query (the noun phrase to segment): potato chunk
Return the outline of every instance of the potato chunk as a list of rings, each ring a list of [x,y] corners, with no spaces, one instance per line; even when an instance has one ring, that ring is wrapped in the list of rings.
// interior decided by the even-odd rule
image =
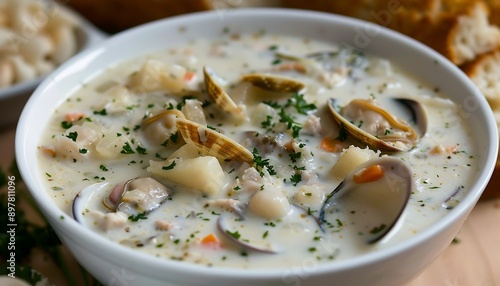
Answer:
[[[178,184],[191,189],[195,192],[199,192],[208,196],[216,196],[223,190],[226,184],[225,175],[217,159],[211,156],[205,156],[203,157],[191,158],[185,159],[181,158],[169,159],[161,162],[155,161],[150,161],[150,166],[147,170],[157,176],[170,182]]]
[[[335,178],[341,180],[346,177],[349,172],[361,164],[371,159],[378,157],[380,153],[377,153],[367,148],[363,149],[352,145],[343,150],[338,160],[331,170],[332,173]]]
[[[287,197],[283,193],[282,191],[266,183],[264,190],[256,192],[250,199],[248,207],[251,212],[257,215],[270,220],[273,219],[278,219],[285,216],[291,209],[290,203]]]

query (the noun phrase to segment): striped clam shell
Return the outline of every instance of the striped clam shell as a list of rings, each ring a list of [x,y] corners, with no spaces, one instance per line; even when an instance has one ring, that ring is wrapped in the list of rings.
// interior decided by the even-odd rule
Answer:
[[[252,165],[253,161],[253,156],[251,152],[238,143],[224,135],[219,133],[218,132],[207,127],[186,119],[177,119],[177,128],[185,141],[193,143],[201,156],[213,156],[222,161],[235,161],[246,162]]]
[[[149,117],[143,120],[142,125],[142,129],[146,128],[152,124],[156,122],[162,122],[163,125],[167,128],[171,128],[175,126],[175,122],[176,118],[180,118],[184,119],[185,118],[184,114],[180,111],[176,109],[172,109],[170,110],[164,110],[151,117]]]
[[[253,85],[266,90],[276,92],[282,92],[289,93],[300,92],[305,88],[305,84],[295,79],[288,77],[271,74],[265,74],[255,73],[253,74],[247,74],[242,77],[242,81],[250,82]]]
[[[225,112],[238,118],[245,118],[243,110],[236,104],[222,87],[217,82],[217,78],[221,78],[210,68],[205,66],[203,69],[204,79],[206,89],[208,94],[213,101]]]

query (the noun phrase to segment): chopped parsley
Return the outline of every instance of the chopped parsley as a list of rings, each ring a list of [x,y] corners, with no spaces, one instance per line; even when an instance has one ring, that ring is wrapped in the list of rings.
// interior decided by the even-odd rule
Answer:
[[[289,156],[292,162],[292,163],[296,163],[298,158],[299,159],[300,159],[302,154],[301,152],[292,152],[294,153],[289,153]]]
[[[267,48],[271,51],[277,50],[278,49],[278,45],[272,45]]]
[[[306,115],[308,111],[312,111],[317,109],[317,108],[314,104],[306,102],[304,98],[304,94],[294,93],[296,94],[293,94],[292,98],[287,101],[286,107],[291,106],[295,108],[298,113]]]
[[[338,137],[337,135],[336,139],[342,142],[346,140],[347,138],[347,130],[344,124],[340,124],[340,127]]]
[[[371,234],[376,234],[382,231],[387,227],[386,225],[382,223],[382,224],[377,227],[372,228],[369,232]]]
[[[269,160],[270,159],[262,159],[262,158],[259,154],[258,150],[255,148],[253,148],[252,153],[254,158],[253,158],[257,171],[259,171],[259,172],[262,178],[264,175],[264,171],[263,173],[264,168],[266,168],[269,174],[272,175],[276,175],[276,171],[275,171],[273,166],[270,165]]]
[[[107,114],[107,112],[105,108],[101,109],[103,110],[98,111],[94,111],[93,114],[98,115],[106,116]]]
[[[105,172],[108,171],[108,168],[104,165],[101,164],[100,166],[100,170],[105,171]]]
[[[292,182],[293,186],[295,186],[302,180],[301,175],[302,174],[295,173],[291,175],[290,181]]]
[[[281,63],[281,59],[276,59],[271,62],[272,65],[276,65]]]
[[[74,141],[75,143],[76,141],[78,136],[78,132],[74,131],[76,132],[71,132],[67,135],[65,136],[68,138]]]
[[[162,166],[162,170],[170,170],[174,169],[175,165],[176,167],[176,162],[174,159],[170,165],[166,166]]]
[[[61,123],[61,127],[65,129],[68,129],[72,127],[74,125],[70,122],[66,121],[62,121]]]
[[[140,213],[136,215],[132,215],[128,217],[128,219],[134,222],[136,222],[140,220],[143,220],[148,218],[145,213],[145,212],[141,213]]]
[[[137,146],[136,150],[137,152],[138,153],[143,155],[147,154],[147,149],[140,146]]]
[[[284,108],[282,108],[278,114],[280,118],[279,122],[286,123],[287,127],[287,129],[291,129],[292,131],[292,136],[293,138],[297,138],[301,129],[302,128],[300,124],[295,121],[286,113]]]
[[[226,233],[232,236],[233,238],[238,239],[242,236],[241,235],[238,231],[232,232],[228,230],[226,230]]]
[[[79,152],[80,154],[84,154],[88,153],[88,150],[84,148],[80,149],[79,148]]]
[[[135,152],[130,145],[130,143],[129,142],[125,142],[124,147],[123,145],[121,152],[119,153],[124,154],[134,154]]]
[[[267,131],[271,131],[271,127],[272,129],[275,125],[272,121],[273,117],[269,115],[267,116],[265,121],[261,122],[261,127],[267,130]]]

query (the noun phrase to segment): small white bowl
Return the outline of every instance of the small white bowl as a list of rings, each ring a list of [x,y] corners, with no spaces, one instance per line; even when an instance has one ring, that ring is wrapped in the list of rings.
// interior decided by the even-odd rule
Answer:
[[[0,128],[15,124],[18,120],[24,106],[30,96],[36,88],[48,75],[44,75],[35,79],[18,83],[6,88],[0,88]],[[52,4],[59,6],[56,8],[68,13],[78,20],[79,24],[76,31],[78,44],[78,52],[82,51],[95,44],[107,38],[107,35],[99,30],[78,14],[72,10],[59,4]]]
[[[344,17],[314,12],[280,9],[246,9],[238,10],[216,11],[177,17],[148,24],[117,35],[73,58],[46,79],[35,92],[24,109],[17,129],[16,152],[19,168],[27,186],[55,231],[77,259],[86,269],[103,283],[111,285],[237,285],[241,286],[260,285],[402,285],[418,275],[450,244],[487,184],[496,163],[498,147],[498,136],[494,117],[486,101],[471,82],[457,67],[429,48],[407,37],[379,26]],[[158,258],[118,245],[83,227],[69,215],[61,211],[43,189],[43,177],[38,167],[37,146],[41,135],[55,108],[69,97],[76,88],[94,77],[107,67],[131,58],[194,39],[219,37],[226,26],[234,33],[249,33],[265,30],[270,33],[285,34],[347,44],[363,50],[367,53],[384,57],[426,82],[439,88],[460,106],[472,127],[472,137],[481,139],[476,142],[480,154],[476,159],[479,166],[467,195],[458,205],[445,216],[427,229],[407,240],[392,247],[346,260],[318,265],[310,265],[305,262],[303,267],[294,269],[235,269],[208,267]]]

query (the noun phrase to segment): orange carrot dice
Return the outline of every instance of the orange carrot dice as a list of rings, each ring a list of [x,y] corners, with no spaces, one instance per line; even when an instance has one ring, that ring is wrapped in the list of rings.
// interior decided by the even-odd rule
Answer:
[[[364,169],[359,172],[356,173],[353,177],[354,182],[360,184],[372,182],[379,180],[384,175],[384,171],[382,167],[379,165],[373,165],[369,167]]]
[[[67,122],[74,122],[83,118],[85,118],[85,114],[83,113],[67,113],[65,117]]]
[[[321,140],[320,148],[328,152],[338,152],[342,150],[343,148],[343,147],[340,141],[337,140],[329,137],[324,137],[322,141]]]

